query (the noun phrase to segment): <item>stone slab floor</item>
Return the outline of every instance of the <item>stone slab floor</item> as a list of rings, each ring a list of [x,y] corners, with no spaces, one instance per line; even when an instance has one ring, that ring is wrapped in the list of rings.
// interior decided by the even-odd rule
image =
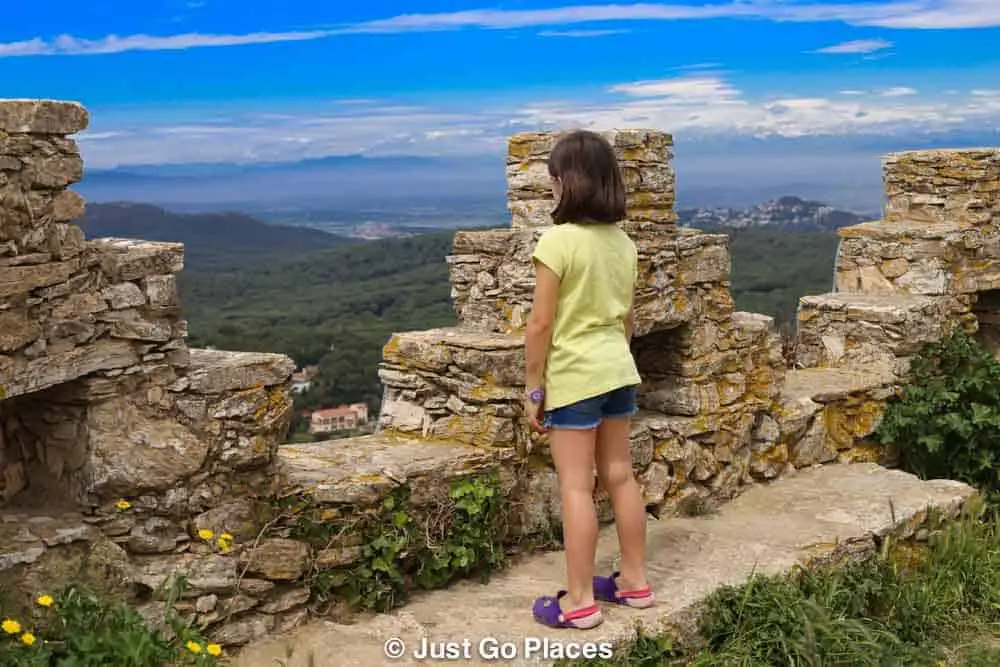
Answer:
[[[337,667],[433,664],[552,664],[537,652],[527,656],[527,643],[556,642],[564,647],[571,643],[611,643],[634,636],[637,621],[650,630],[670,627],[689,632],[696,617],[696,604],[721,585],[743,583],[755,571],[764,574],[779,574],[806,560],[874,549],[873,535],[884,535],[893,530],[911,532],[922,523],[929,507],[955,514],[975,492],[969,486],[953,481],[921,481],[911,475],[870,464],[827,465],[800,471],[766,486],[755,486],[711,516],[650,520],[648,531],[649,577],[658,594],[658,605],[645,611],[605,606],[605,622],[594,631],[550,630],[534,622],[530,612],[533,599],[540,594],[551,594],[563,582],[562,553],[541,554],[520,560],[486,584],[465,581],[448,589],[423,594],[391,614],[366,617],[349,626],[316,619],[287,636],[268,639],[246,647],[234,662],[239,667]],[[422,636],[432,642],[457,642],[469,641],[469,660],[420,660],[413,657]],[[617,553],[613,526],[602,530],[598,556],[601,571],[609,570]],[[479,652],[483,641],[485,650],[508,641],[518,650],[515,659],[488,660],[492,654]],[[405,645],[401,659],[386,658],[386,643],[394,637]]]

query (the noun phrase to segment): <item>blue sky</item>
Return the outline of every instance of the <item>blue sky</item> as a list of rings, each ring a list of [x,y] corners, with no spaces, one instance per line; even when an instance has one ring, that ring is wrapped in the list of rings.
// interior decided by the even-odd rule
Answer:
[[[885,140],[922,142],[935,137],[1000,144],[1000,0],[687,0],[643,4],[531,0],[482,2],[401,1],[135,0],[48,1],[4,7],[0,24],[0,95],[79,100],[92,111],[91,128],[79,138],[89,166],[190,162],[291,160],[342,153],[446,155],[501,154],[506,136],[521,130],[573,126],[646,126],[672,131],[678,139],[718,146],[743,141],[825,141],[833,147]]]

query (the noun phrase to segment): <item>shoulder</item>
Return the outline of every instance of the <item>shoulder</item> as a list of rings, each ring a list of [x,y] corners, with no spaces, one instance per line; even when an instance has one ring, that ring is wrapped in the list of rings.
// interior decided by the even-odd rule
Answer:
[[[540,235],[538,239],[541,243],[543,239],[547,241],[568,239],[574,236],[578,231],[578,226],[570,223],[553,225],[544,230]]]
[[[579,229],[574,225],[566,224],[552,226],[544,230],[537,238],[536,247],[540,248],[565,249],[569,246],[573,245],[578,239],[579,235]]]
[[[573,251],[575,235],[571,225],[564,224],[550,227],[541,233],[538,237],[532,255],[535,260],[539,261],[561,276],[568,263]]]

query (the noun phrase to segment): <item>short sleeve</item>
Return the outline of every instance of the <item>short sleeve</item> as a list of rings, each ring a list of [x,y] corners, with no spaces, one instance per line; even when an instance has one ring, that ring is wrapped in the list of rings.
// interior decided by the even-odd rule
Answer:
[[[542,233],[533,252],[533,259],[545,265],[562,280],[566,267],[567,248],[565,242],[561,242],[558,238],[557,232],[558,228],[554,227]]]

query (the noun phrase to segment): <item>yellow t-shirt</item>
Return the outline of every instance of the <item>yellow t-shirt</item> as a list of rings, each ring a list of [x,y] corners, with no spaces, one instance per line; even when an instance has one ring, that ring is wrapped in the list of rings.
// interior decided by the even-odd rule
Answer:
[[[613,224],[594,224],[582,225],[568,223],[554,226],[544,232],[539,239],[533,254],[535,260],[544,264],[561,279],[557,308],[545,373],[545,410],[558,408],[620,388],[639,384],[641,380],[625,334],[625,321],[632,303],[637,275],[637,253],[634,243],[621,228]]]

